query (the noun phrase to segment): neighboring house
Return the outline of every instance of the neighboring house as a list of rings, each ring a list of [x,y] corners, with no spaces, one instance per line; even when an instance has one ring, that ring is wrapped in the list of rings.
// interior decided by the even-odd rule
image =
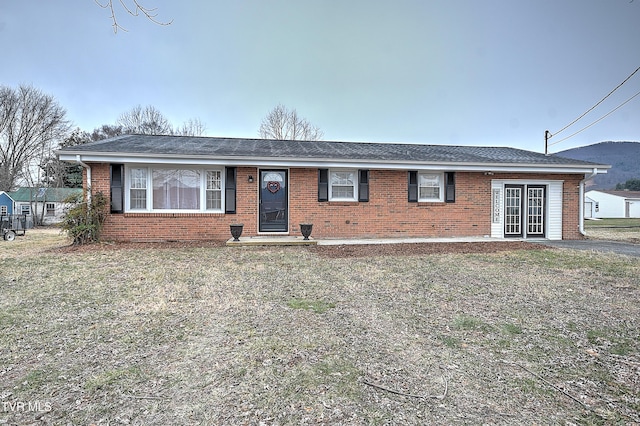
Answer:
[[[608,191],[592,190],[585,193],[585,213],[587,217],[598,218],[640,218],[640,191]]]
[[[314,238],[419,237],[467,237],[577,239],[583,238],[583,195],[585,179],[607,171],[609,166],[511,148],[313,141],[291,141],[197,137],[127,135],[66,148],[58,152],[60,160],[75,162],[85,167],[84,184],[92,193],[101,192],[112,201],[103,229],[103,238],[112,240],[141,241],[225,239],[230,237],[229,224],[244,223],[243,236],[270,235],[299,235],[299,223],[312,223]]]
[[[0,216],[12,215],[13,213],[15,202],[11,196],[7,193],[3,191],[0,191]]]
[[[39,223],[43,225],[55,224],[61,222],[69,205],[66,201],[70,196],[82,194],[82,188],[49,188],[45,187],[39,188],[27,187],[23,187],[15,191],[9,193],[14,202],[13,212],[17,215],[25,215],[29,217],[28,226],[32,227],[34,223]]]

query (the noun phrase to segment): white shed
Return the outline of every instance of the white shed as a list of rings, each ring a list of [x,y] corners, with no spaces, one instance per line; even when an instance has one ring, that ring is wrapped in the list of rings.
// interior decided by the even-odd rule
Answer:
[[[585,217],[600,218],[640,218],[640,191],[606,191],[592,190],[585,193]]]

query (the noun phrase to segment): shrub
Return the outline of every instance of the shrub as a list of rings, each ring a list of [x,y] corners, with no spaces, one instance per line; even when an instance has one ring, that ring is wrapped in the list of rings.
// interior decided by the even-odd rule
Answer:
[[[73,245],[81,245],[91,243],[98,242],[104,221],[106,217],[106,207],[109,205],[107,199],[102,192],[98,192],[92,195],[90,204],[85,200],[83,194],[72,196],[65,201],[72,206],[67,211],[61,224],[61,228],[73,239]]]

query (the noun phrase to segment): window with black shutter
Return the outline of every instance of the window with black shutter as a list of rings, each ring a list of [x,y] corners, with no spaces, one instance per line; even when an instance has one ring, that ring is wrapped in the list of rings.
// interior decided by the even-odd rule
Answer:
[[[120,164],[110,164],[110,213],[123,213],[124,209],[124,165]]]
[[[236,214],[236,175],[236,167],[226,167],[225,178],[225,213],[230,214]]]
[[[369,170],[358,170],[358,202],[369,202]]]
[[[328,201],[329,195],[329,169],[318,169],[318,202],[324,202]]]
[[[455,172],[446,172],[445,175],[445,202],[450,203],[455,203]]]
[[[408,171],[408,202],[418,202],[418,175],[417,171]]]

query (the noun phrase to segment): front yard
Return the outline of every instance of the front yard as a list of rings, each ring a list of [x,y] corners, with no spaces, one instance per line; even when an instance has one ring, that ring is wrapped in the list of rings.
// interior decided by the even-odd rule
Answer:
[[[99,245],[89,249],[69,250],[65,239],[55,232],[33,231],[11,243],[0,242],[0,424],[167,425],[294,424],[640,424],[640,259],[621,256],[545,248],[488,253],[392,254],[360,257],[332,256],[319,248],[228,248],[218,245],[173,247]]]
[[[640,219],[636,218],[622,218],[618,219],[607,219],[585,220],[585,230],[589,238],[597,239],[601,239],[630,242],[636,244],[640,244]]]

